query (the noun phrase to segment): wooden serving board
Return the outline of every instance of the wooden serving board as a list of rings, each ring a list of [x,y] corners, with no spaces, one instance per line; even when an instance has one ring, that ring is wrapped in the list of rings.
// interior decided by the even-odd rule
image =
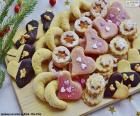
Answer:
[[[53,108],[50,107],[47,103],[43,102],[42,102],[37,98],[33,92],[32,87],[32,83],[28,84],[27,86],[21,89],[16,86],[15,81],[12,81],[15,92],[17,96],[17,98],[21,107],[21,109],[23,112],[24,113],[41,113],[42,116],[72,116],[85,115],[91,112],[93,112],[104,107],[108,105],[116,102],[120,100],[108,99],[103,99],[103,101],[98,105],[94,107],[90,107],[85,104],[83,104],[85,103],[81,100],[74,102],[72,102],[68,103],[68,107],[67,109],[63,111],[57,110]],[[139,28],[140,26],[140,7],[136,7],[138,8],[126,8],[126,9],[130,15],[132,19],[137,22]],[[131,95],[140,91],[140,83],[137,87],[130,89],[130,95]],[[125,5],[125,0],[121,0],[122,4]],[[18,36],[20,32],[18,30],[17,34]]]

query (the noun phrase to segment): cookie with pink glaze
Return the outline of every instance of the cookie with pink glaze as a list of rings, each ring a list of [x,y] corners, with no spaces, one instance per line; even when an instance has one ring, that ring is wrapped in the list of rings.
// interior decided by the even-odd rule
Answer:
[[[94,59],[90,58],[92,57],[85,56],[84,51],[84,49],[82,47],[78,46],[79,47],[75,47],[72,51],[71,53],[72,61],[72,76],[82,75],[87,74],[89,74],[95,71],[96,67],[96,65]]]
[[[101,37],[106,40],[109,40],[116,36],[118,33],[118,29],[117,25],[111,22],[108,22],[101,17],[97,17],[93,22],[93,27],[97,29],[98,30]]]
[[[85,53],[88,54],[93,54],[97,55],[107,53],[108,50],[108,46],[107,42],[98,36],[96,31],[94,29],[90,28],[85,32],[86,45],[85,46]]]
[[[119,26],[121,22],[125,20],[130,18],[128,14],[123,7],[121,3],[116,1],[116,2],[113,3],[109,9],[107,14],[106,19],[111,21],[117,25]]]
[[[86,40],[85,38],[82,39],[80,39],[79,42],[79,46],[83,47],[85,50]]]
[[[82,94],[82,88],[80,84],[76,82],[72,81],[70,72],[66,71],[62,71],[62,73],[61,71],[59,75],[58,73],[58,95],[59,99],[68,100],[77,100],[81,98]]]

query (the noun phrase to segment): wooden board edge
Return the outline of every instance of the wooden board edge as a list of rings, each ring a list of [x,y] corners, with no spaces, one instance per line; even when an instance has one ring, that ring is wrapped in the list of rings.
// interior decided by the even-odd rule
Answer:
[[[124,99],[112,99],[110,102],[103,105],[94,109],[80,115],[81,116],[85,116],[89,114],[97,111],[108,106],[117,102],[123,101],[124,100],[128,98],[132,95],[136,94],[140,92],[140,83],[139,86],[138,84],[139,88],[133,91],[131,91],[128,97]],[[132,89],[133,89],[133,88],[132,87]]]
[[[14,86],[15,83],[13,79],[12,80],[10,76],[11,83],[14,93],[16,97],[16,99],[18,103],[18,105],[20,109],[21,113],[26,113],[24,112],[23,111],[22,106],[21,105],[19,101],[20,101],[18,96],[17,95],[15,87],[14,88],[15,84]]]

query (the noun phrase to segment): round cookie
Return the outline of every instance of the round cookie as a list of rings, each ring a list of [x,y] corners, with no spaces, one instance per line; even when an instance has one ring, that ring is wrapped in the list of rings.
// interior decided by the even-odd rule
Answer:
[[[116,36],[118,37],[113,38],[110,43],[109,45],[110,49],[110,51],[111,51],[113,55],[120,57],[122,57],[127,54],[127,53],[129,49],[129,45],[128,41],[127,41],[123,38],[120,36]]]
[[[105,17],[107,14],[107,7],[103,1],[97,0],[92,3],[92,7],[91,7],[90,11],[94,18],[95,17],[100,17],[98,16]]]
[[[125,20],[122,22],[121,23],[119,27],[120,28],[120,32],[123,36],[129,40],[134,40],[136,38],[137,28],[136,23],[130,19],[126,20]]]
[[[117,59],[115,58],[110,54],[104,54],[106,55],[101,55],[96,59],[96,63],[97,69],[98,71],[104,73],[108,72],[113,69],[114,65],[115,63],[116,65]]]
[[[86,90],[84,90],[82,97],[83,100],[87,105],[92,106],[98,105],[102,100],[103,98],[103,92],[100,94],[96,96],[90,95],[88,94]]]
[[[62,68],[68,64],[71,58],[70,52],[67,48],[63,46],[58,46],[60,47],[57,47],[53,50],[52,55],[52,59],[54,63],[57,67]]]
[[[76,32],[77,33],[79,33],[77,34],[83,36],[85,32],[88,28],[89,27],[91,26],[92,22],[92,20],[90,18],[86,17],[82,17],[78,19],[77,19],[74,24],[74,28]]]
[[[105,84],[105,80],[104,80],[103,76],[97,73],[92,73],[94,74],[90,75],[86,82],[86,89],[88,94],[91,95],[96,96],[100,94],[104,91]]]
[[[56,66],[55,65],[52,59],[49,63],[48,68],[50,72],[56,73],[60,71],[65,70],[65,66],[64,68],[59,68]]]
[[[71,31],[66,31],[68,32],[64,32],[62,35],[60,40],[62,45],[63,45],[68,48],[72,48],[78,45],[79,43],[79,37],[75,32]]]

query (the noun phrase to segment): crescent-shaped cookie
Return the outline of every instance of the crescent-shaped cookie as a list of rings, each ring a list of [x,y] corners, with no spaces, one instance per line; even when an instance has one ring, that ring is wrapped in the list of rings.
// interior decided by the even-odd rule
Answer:
[[[53,27],[51,28],[46,32],[45,36],[46,44],[50,50],[52,50],[56,47],[55,42],[55,37],[57,36],[61,36],[63,32],[63,30],[61,28],[57,27]]]
[[[32,58],[32,65],[36,75],[42,72],[43,72],[43,70],[42,66],[41,66],[43,61],[50,60],[51,58],[52,52],[50,50],[43,48],[41,48],[37,50],[34,54]]]
[[[32,86],[34,92],[37,97],[43,101],[45,101],[44,95],[45,91],[45,85],[51,81],[52,80],[56,79],[56,75],[54,73],[50,72],[43,72],[39,74],[38,74],[33,81]]]
[[[51,82],[46,86],[45,91],[45,97],[46,101],[50,104],[49,105],[55,108],[63,110],[67,108],[67,103],[59,99],[58,98],[56,94],[56,92],[58,89],[58,82],[55,80]]]

